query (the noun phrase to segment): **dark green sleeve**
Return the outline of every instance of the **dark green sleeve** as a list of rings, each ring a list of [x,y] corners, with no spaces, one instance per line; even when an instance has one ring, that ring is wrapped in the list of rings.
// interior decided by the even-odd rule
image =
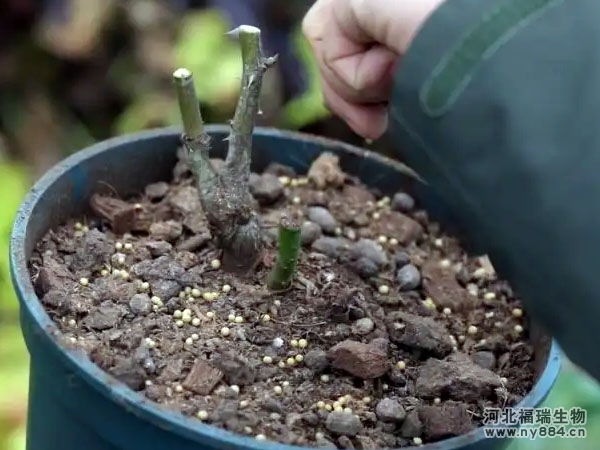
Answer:
[[[590,0],[448,0],[424,25],[399,68],[390,111],[391,128],[401,147],[401,155],[438,193],[467,227],[467,235],[483,244],[500,275],[509,280],[528,310],[559,342],[569,357],[596,378],[600,378],[600,133],[600,1]]]

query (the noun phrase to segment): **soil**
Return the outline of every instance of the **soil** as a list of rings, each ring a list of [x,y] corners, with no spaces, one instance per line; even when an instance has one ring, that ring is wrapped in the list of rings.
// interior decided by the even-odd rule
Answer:
[[[97,216],[76,218],[48,233],[39,243],[30,263],[32,279],[43,305],[64,334],[65,345],[83,350],[99,367],[162,407],[231,431],[283,443],[319,447],[368,449],[413,446],[466,433],[481,423],[483,408],[513,405],[529,392],[534,381],[533,352],[523,311],[507,283],[498,279],[486,258],[468,256],[453,237],[445,235],[405,192],[385,198],[339,170],[337,158],[324,153],[304,176],[297,175],[289,168],[275,164],[251,178],[251,189],[264,227],[267,250],[257,270],[247,279],[233,278],[219,268],[219,252],[210,236],[187,163],[180,150],[172,181],[150,184],[137,199],[117,199],[96,195],[90,203]],[[271,293],[263,285],[275,260],[277,225],[282,214],[302,221],[302,247],[296,279],[288,292]]]

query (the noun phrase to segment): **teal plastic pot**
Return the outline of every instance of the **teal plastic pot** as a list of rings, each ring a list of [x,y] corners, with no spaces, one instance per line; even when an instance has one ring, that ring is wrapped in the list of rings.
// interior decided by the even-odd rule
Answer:
[[[106,374],[80,353],[65,349],[60,343],[60,332],[44,310],[34,291],[27,267],[27,262],[37,241],[49,230],[67,219],[87,212],[88,199],[100,184],[111,185],[122,195],[138,193],[149,183],[169,179],[176,160],[179,133],[172,129],[163,129],[116,138],[94,145],[71,156],[47,172],[30,191],[19,210],[12,233],[10,254],[12,278],[21,306],[20,316],[23,333],[31,358],[27,442],[27,450],[261,450],[265,448],[292,450],[298,447],[258,441],[206,425],[177,413],[166,411]],[[408,189],[439,217],[447,223],[451,221],[439,202],[425,186],[406,174],[399,164],[382,157],[342,143],[312,136],[268,129],[257,129],[255,133],[253,163],[257,171],[274,161],[292,166],[300,173],[306,170],[317,155],[326,150],[340,154],[343,169],[383,192],[392,193],[400,189]],[[559,355],[557,347],[541,335],[535,335],[534,340],[539,376],[533,390],[521,402],[521,407],[536,407],[547,396],[559,372]],[[427,450],[440,449],[499,450],[507,445],[508,441],[484,439],[482,430],[474,430],[469,434],[421,447]],[[210,133],[214,138],[214,156],[224,156],[227,126],[211,126]]]

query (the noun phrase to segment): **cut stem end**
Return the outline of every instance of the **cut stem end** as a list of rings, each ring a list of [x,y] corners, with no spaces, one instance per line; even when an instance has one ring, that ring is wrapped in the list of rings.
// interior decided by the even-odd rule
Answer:
[[[293,280],[296,273],[298,258],[301,246],[301,230],[299,225],[288,218],[284,217],[280,222],[279,226],[278,241],[278,255],[276,263],[269,275],[267,281],[268,288],[273,291],[282,291],[289,288]]]
[[[204,126],[195,89],[193,75],[187,68],[179,68],[173,72],[173,81],[175,85],[185,135],[191,140],[198,139],[203,133]]]

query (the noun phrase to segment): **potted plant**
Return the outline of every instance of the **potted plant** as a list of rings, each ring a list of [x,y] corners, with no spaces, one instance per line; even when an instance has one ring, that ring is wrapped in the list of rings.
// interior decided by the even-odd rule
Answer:
[[[444,233],[412,199],[436,213],[435,198],[406,166],[363,150],[323,138],[254,127],[263,72],[276,60],[261,54],[259,29],[244,26],[234,31],[242,46],[243,70],[240,98],[231,126],[203,126],[189,71],[178,69],[173,75],[182,114],[184,135],[170,128],[107,140],[69,157],[39,180],[22,204],[13,229],[10,254],[13,282],[21,303],[21,325],[31,357],[28,449],[258,449],[276,443],[279,448],[310,447],[371,448],[420,446],[439,449],[488,449],[505,447],[505,441],[485,439],[479,426],[484,407],[537,406],[546,397],[558,373],[558,350],[525,319],[517,298],[484,259],[468,256],[455,239]]]

